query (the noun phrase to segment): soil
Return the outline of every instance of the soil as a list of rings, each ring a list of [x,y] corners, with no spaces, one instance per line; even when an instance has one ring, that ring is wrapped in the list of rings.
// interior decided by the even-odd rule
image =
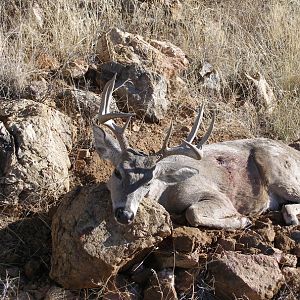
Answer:
[[[101,290],[65,291],[49,278],[49,273],[51,262],[51,220],[59,201],[47,211],[25,210],[21,207],[8,208],[2,206],[0,216],[0,274],[1,278],[0,285],[4,299],[94,299],[101,295]],[[280,214],[275,212],[261,216],[253,221],[254,225],[245,230],[230,232],[200,228],[200,231],[209,236],[211,241],[208,245],[200,245],[202,254],[201,259],[203,263],[197,271],[197,280],[194,284],[193,294],[202,291],[203,299],[214,299],[212,284],[206,277],[206,263],[211,259],[214,253],[226,250],[233,250],[248,254],[261,253],[270,255],[274,253],[274,247],[280,249],[284,254],[292,255],[297,266],[300,267],[300,246],[291,237],[296,232],[300,232],[300,227],[285,227]],[[152,153],[160,149],[166,131],[172,119],[176,120],[172,137],[171,144],[175,145],[185,138],[192,127],[197,107],[196,103],[188,103],[187,105],[175,106],[171,109],[169,116],[158,124],[149,124],[141,120],[134,120],[128,132],[128,137],[132,146],[147,153]],[[93,148],[85,145],[92,145],[91,140],[85,141],[74,149],[71,155],[72,165],[71,173],[73,189],[78,185],[87,185],[99,182],[106,182],[112,171],[112,166],[99,158]],[[222,120],[209,142],[251,137],[249,133],[242,125],[231,120]],[[296,299],[300,294],[295,283],[291,287],[288,282],[278,294],[277,299]],[[83,136],[91,136],[89,127],[79,132]],[[146,259],[146,264],[151,265],[155,255],[155,252]],[[132,283],[134,277],[125,272],[124,275],[127,281]],[[173,252],[167,245],[161,244],[161,250]],[[205,116],[204,124],[207,129],[210,120],[209,116]],[[185,299],[190,299],[192,291],[186,291]],[[281,267],[292,264],[288,259]],[[136,282],[142,281],[143,274],[140,274]],[[200,128],[199,136],[204,133],[204,128]],[[85,156],[81,154],[83,149],[88,151]],[[179,271],[178,279],[182,275]],[[179,288],[185,290],[185,286]],[[150,276],[146,274],[146,279]]]

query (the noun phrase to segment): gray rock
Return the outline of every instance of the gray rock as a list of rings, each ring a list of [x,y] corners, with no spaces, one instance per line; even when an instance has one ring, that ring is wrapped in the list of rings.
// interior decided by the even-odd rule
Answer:
[[[0,202],[11,204],[21,202],[37,203],[45,194],[49,197],[57,197],[69,190],[69,178],[68,171],[70,164],[68,153],[72,145],[72,140],[71,133],[72,129],[71,120],[66,116],[50,108],[43,104],[28,100],[18,100],[12,101],[0,100],[0,139],[1,143],[0,150]]]
[[[85,91],[73,88],[73,89],[69,88],[65,88],[58,94],[55,100],[56,105],[60,110],[64,111],[67,115],[72,116],[78,115],[78,114],[86,120],[90,120],[98,113],[101,100],[101,96],[89,91]],[[111,108],[110,106],[111,111],[117,111],[118,109],[116,103],[113,98],[113,100],[111,103]]]
[[[117,85],[121,86],[116,92],[118,107],[122,110],[127,111],[131,109],[141,118],[146,117],[148,120],[156,122],[163,118],[166,114],[170,104],[167,94],[171,89],[182,89],[182,80],[178,80],[180,72],[187,68],[188,61],[183,51],[179,48],[169,42],[163,42],[154,40],[146,41],[142,36],[136,35],[114,28],[100,37],[97,43],[97,55],[102,62],[99,81],[105,83],[116,73],[118,74],[117,81]]]
[[[84,288],[95,287],[105,283],[117,274],[120,269],[124,270],[137,263],[156,245],[171,234],[171,222],[168,213],[158,203],[145,199],[139,208],[137,216],[133,224],[129,226],[119,225],[113,218],[109,192],[103,184],[98,186],[86,187],[68,194],[63,201],[52,221],[52,262],[51,277],[66,288]]]
[[[225,253],[213,259],[208,265],[208,269],[212,277],[214,278],[216,295],[223,299],[243,298],[255,300],[271,299],[278,291],[284,282],[284,278],[279,268],[277,261],[272,257],[260,254],[256,255],[245,255],[229,251],[225,251]]]
[[[136,64],[132,64],[128,66],[123,66],[117,63],[106,63],[101,66],[101,73],[100,82],[105,82],[111,78],[116,73],[118,74],[116,84],[116,89],[114,94],[116,97],[116,102],[119,110],[126,112],[130,111],[135,113],[140,118],[145,118],[149,121],[156,122],[162,119],[165,115],[170,105],[170,102],[167,96],[168,85],[166,79],[158,73],[152,72],[140,65]]]

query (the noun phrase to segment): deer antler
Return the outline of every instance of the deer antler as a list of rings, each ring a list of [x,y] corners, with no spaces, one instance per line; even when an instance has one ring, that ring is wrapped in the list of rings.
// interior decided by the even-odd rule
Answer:
[[[135,114],[128,113],[110,112],[110,106],[112,98],[112,95],[114,88],[117,73],[115,74],[112,79],[107,82],[103,90],[99,112],[96,118],[100,124],[104,124],[113,132],[116,137],[118,141],[122,151],[125,151],[129,146],[128,140],[125,135],[125,131],[127,128],[131,118]],[[117,118],[121,118],[128,119],[123,127],[118,126],[113,120]]]
[[[194,123],[191,131],[188,136],[186,140],[183,140],[179,146],[168,148],[168,144],[170,137],[172,133],[173,125],[172,121],[167,133],[161,150],[156,154],[161,155],[160,159],[170,156],[175,155],[182,155],[190,157],[199,160],[201,160],[203,156],[203,152],[202,147],[208,139],[212,132],[215,120],[215,113],[213,113],[212,120],[209,127],[207,131],[200,141],[197,145],[193,145],[192,143],[196,135],[201,123],[203,116],[204,105],[202,105],[199,110],[199,112]]]

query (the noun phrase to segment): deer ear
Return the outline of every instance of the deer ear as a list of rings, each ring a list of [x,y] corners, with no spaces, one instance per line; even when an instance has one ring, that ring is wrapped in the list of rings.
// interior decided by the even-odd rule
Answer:
[[[199,173],[200,172],[196,169],[191,167],[186,166],[178,169],[178,168],[170,166],[169,165],[166,169],[164,168],[158,171],[158,175],[155,177],[167,184],[175,184],[179,182],[182,182],[190,178]]]
[[[110,160],[114,165],[114,166],[118,165],[119,162],[121,157],[121,150],[119,145],[115,139],[113,138],[102,129],[99,127],[95,125],[93,125],[94,142],[96,150],[101,158],[105,159],[106,160]]]

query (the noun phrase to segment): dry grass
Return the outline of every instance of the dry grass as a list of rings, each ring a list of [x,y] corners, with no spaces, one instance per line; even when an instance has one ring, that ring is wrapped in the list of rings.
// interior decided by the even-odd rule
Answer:
[[[94,46],[97,40],[97,36],[113,26],[148,37],[164,40],[169,40],[184,50],[190,59],[191,66],[185,77],[190,80],[191,92],[196,92],[199,86],[197,69],[203,61],[210,61],[219,71],[222,77],[222,84],[225,98],[229,99],[249,96],[250,84],[244,77],[245,72],[252,74],[260,71],[272,86],[280,104],[273,117],[268,120],[268,126],[261,131],[259,120],[253,118],[253,110],[248,117],[253,120],[247,125],[254,135],[265,135],[286,140],[299,138],[300,119],[298,115],[299,107],[300,67],[299,63],[300,49],[300,5],[298,1],[250,1],[200,1],[190,0],[184,2],[180,18],[175,20],[170,11],[156,0],[144,2],[155,3],[146,9],[142,1],[131,0],[135,14],[124,11],[124,1],[119,0],[101,1],[61,0],[55,1],[5,0],[0,3],[0,21],[2,25],[0,32],[0,94],[7,97],[19,97],[28,82],[45,74],[45,59],[62,66],[72,59],[83,58],[89,62],[94,61]],[[237,111],[237,118],[246,113]]]
[[[246,131],[245,136],[266,136],[287,141],[295,140],[300,138],[300,22],[300,2],[295,0],[269,0],[265,1],[253,0],[238,1],[232,0],[183,0],[183,10],[177,20],[168,9],[160,4],[161,0],[143,1],[151,4],[146,8],[142,1],[135,0],[127,1],[133,3],[134,14],[125,10],[121,0],[1,0],[0,8],[0,97],[19,98],[30,81],[44,77],[50,82],[60,76],[60,70],[70,61],[79,58],[91,63],[95,62],[95,46],[98,36],[114,26],[126,31],[143,35],[144,37],[170,41],[184,50],[191,62],[189,70],[183,76],[188,83],[193,97],[201,99],[206,97],[200,86],[198,70],[204,61],[208,61],[219,71],[222,81],[222,100],[205,98],[218,112],[216,135],[227,137],[228,131],[241,131],[235,135],[242,137]],[[252,84],[244,77],[245,72],[252,75],[258,72],[262,73],[272,87],[279,103],[273,114],[267,118],[258,113],[254,106],[239,105],[239,101],[251,103],[254,94]],[[0,298],[4,299],[16,293],[19,279],[6,277],[0,279]],[[39,207],[31,210],[46,211],[49,207]],[[56,72],[50,72],[53,65],[60,66],[54,68]]]

